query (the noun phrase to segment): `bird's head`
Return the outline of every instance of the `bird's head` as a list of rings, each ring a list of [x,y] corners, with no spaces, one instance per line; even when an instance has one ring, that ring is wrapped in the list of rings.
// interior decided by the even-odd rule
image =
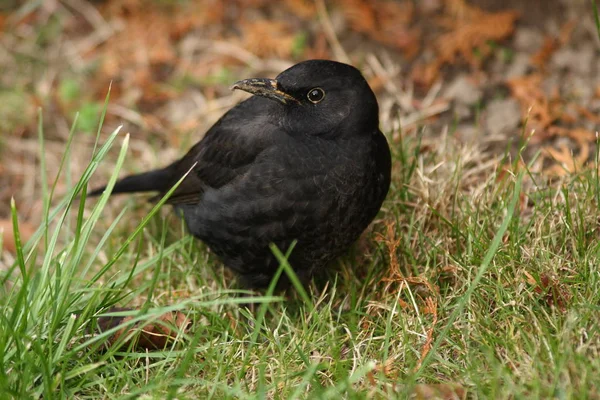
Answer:
[[[261,96],[272,100],[279,104],[281,123],[290,133],[339,137],[348,134],[369,134],[378,128],[378,105],[375,95],[358,69],[346,64],[327,60],[309,60],[297,64],[282,72],[274,79],[256,78],[246,79],[235,83],[231,88],[243,90],[257,96]]]

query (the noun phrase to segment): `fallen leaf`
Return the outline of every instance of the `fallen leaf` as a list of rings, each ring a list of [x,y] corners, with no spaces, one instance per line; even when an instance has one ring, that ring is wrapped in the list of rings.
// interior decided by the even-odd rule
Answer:
[[[531,138],[531,143],[540,143],[552,138],[565,138],[575,142],[576,146],[568,145],[564,142],[552,143],[542,146],[542,157],[546,160],[552,160],[551,165],[543,170],[547,175],[561,176],[578,171],[584,168],[588,161],[591,153],[590,146],[597,139],[592,131],[577,127],[567,127],[579,122],[576,113],[594,122],[599,121],[595,115],[583,107],[570,107],[566,100],[560,95],[558,88],[554,88],[549,97],[542,88],[543,78],[540,73],[533,73],[528,75],[511,79],[506,82],[512,94],[519,102],[521,107],[522,120],[527,124],[527,130],[535,130],[535,135]]]
[[[394,380],[398,377],[398,369],[394,365],[394,358],[389,358],[382,363],[377,363],[374,369],[366,374],[369,382],[372,386],[377,386],[377,381],[376,376],[379,374],[383,374],[386,378]]]
[[[576,26],[578,26],[578,22],[576,19],[572,19],[563,24],[563,25],[560,30],[558,37],[558,40],[561,45],[565,45],[569,43],[571,40],[572,34]]]
[[[577,109],[580,115],[587,119],[595,124],[600,125],[600,116],[599,116],[588,109],[582,106],[578,106]],[[600,86],[596,88],[597,92],[598,92],[597,95],[600,95]]]
[[[338,4],[342,10],[352,30],[364,34],[373,40],[402,51],[406,57],[411,58],[416,55],[420,47],[420,31],[410,26],[414,18],[415,11],[413,2],[407,1],[363,0],[338,0]]]
[[[420,65],[413,69],[413,78],[420,84],[428,87],[436,80],[442,67],[448,64],[453,64],[460,60],[464,60],[474,68],[478,68],[491,52],[488,42],[504,40],[513,34],[519,14],[511,10],[492,13],[467,4],[464,0],[448,0],[445,5],[444,16],[436,20],[438,25],[450,31],[438,36],[433,44],[437,56],[433,61],[425,65]]]
[[[531,64],[535,67],[544,72],[548,62],[553,54],[562,46],[569,42],[576,24],[576,20],[570,20],[562,26],[557,37],[551,36],[546,37],[541,47],[531,58]]]
[[[86,56],[98,58],[99,62],[99,69],[102,79],[96,79],[99,83],[98,94],[103,97],[107,81],[113,81],[111,100],[115,100],[121,94],[131,96],[140,91],[133,99],[146,102],[161,102],[171,97],[173,93],[165,92],[160,83],[168,79],[170,72],[178,62],[177,41],[187,33],[203,24],[210,18],[217,18],[222,7],[219,2],[191,2],[178,7],[170,7],[159,2],[148,2],[141,0],[108,1],[99,8],[105,19],[111,23],[120,26],[101,46],[91,48]]]
[[[8,251],[12,253],[16,253],[16,245],[15,238],[13,234],[13,227],[12,220],[6,219],[0,219],[0,232],[2,236],[3,249]],[[35,232],[37,228],[26,222],[19,222],[19,231],[20,239],[22,244],[26,243]]]
[[[543,45],[537,52],[532,55],[531,60],[531,64],[541,70],[544,71],[547,64],[549,60],[554,53],[559,47],[559,42],[557,38],[551,37],[547,37],[544,41]]]
[[[426,305],[423,309],[423,313],[433,315],[433,320],[426,333],[426,340],[421,350],[421,354],[419,359],[415,367],[415,371],[419,369],[423,361],[429,352],[431,348],[433,341],[433,332],[438,320],[437,305],[437,299],[433,297],[427,297],[425,301]]]
[[[317,11],[314,1],[308,0],[285,0],[283,3],[292,13],[299,16],[304,19],[315,18]]]
[[[533,287],[534,292],[541,296],[541,300],[547,305],[551,307],[557,307],[560,311],[565,312],[572,296],[567,289],[565,284],[561,282],[547,273],[542,273],[539,277],[539,281],[532,276],[532,275],[525,271],[524,274],[525,274],[527,283]]]
[[[242,38],[242,47],[248,50],[252,53],[260,57],[271,57],[276,56],[282,58],[287,58],[291,57],[296,37],[289,24],[283,22],[263,19],[249,22],[242,22],[241,27],[243,33]]]
[[[467,392],[464,387],[458,384],[443,383],[441,384],[419,384],[415,386],[412,394],[411,399],[420,400],[461,400],[467,398]]]
[[[103,316],[98,318],[97,322],[97,326],[100,332],[114,328],[120,325],[125,325],[116,332],[108,339],[107,344],[110,347],[119,344],[119,347],[128,347],[133,339],[132,349],[162,349],[176,338],[180,332],[188,329],[190,322],[186,315],[180,312],[167,312],[151,323],[147,324],[140,322],[131,327],[126,323],[135,317],[130,316],[124,317]],[[116,307],[108,310],[108,313],[126,311],[130,311],[130,309]]]
[[[578,146],[569,146],[563,142],[559,143],[557,149],[550,145],[542,147],[542,156],[552,159],[556,163],[545,169],[546,174],[554,176],[562,176],[580,171],[585,167],[589,159],[591,153],[589,144],[595,141],[595,134],[589,130],[583,129],[570,129],[553,126],[548,129],[550,137],[558,137],[569,138],[576,142]]]
[[[522,119],[527,121],[527,127],[536,130],[535,140],[540,141],[547,138],[549,134],[547,130],[555,121],[561,117],[562,111],[562,106],[557,98],[549,99],[544,92],[542,88],[542,75],[538,73],[534,73],[524,76],[510,79],[506,82],[512,94],[521,105],[522,115]]]

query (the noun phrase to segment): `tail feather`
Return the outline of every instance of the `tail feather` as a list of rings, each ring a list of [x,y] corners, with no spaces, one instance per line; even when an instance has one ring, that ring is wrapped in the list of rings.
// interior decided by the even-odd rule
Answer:
[[[172,186],[171,179],[171,172],[168,167],[138,174],[127,176],[117,181],[112,191],[112,194],[141,192],[159,192],[164,191]],[[87,195],[91,197],[97,196],[103,193],[107,186],[102,186],[102,187],[95,189]]]

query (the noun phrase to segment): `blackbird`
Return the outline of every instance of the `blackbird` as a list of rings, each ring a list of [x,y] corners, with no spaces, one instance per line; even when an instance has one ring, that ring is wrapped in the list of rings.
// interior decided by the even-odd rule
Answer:
[[[256,289],[267,286],[280,265],[270,249],[271,242],[284,252],[297,240],[289,259],[290,264],[303,283],[350,247],[378,213],[390,186],[391,158],[388,143],[379,128],[378,105],[375,95],[358,69],[346,64],[327,60],[309,60],[297,64],[282,72],[274,79],[255,78],[238,81],[231,87],[254,94],[227,112],[184,157],[164,168],[126,177],[117,182],[112,193],[157,192],[159,198],[171,189],[187,172],[192,170],[167,200],[181,213],[190,232],[209,246],[225,265],[235,271],[246,285]],[[90,194],[97,195],[103,192],[103,186]]]

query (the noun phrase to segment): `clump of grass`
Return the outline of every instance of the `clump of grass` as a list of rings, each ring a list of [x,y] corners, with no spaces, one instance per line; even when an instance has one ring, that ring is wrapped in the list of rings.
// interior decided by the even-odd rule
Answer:
[[[116,129],[95,152],[81,177],[55,207],[54,192],[64,166],[69,164],[69,149],[76,131],[76,121],[71,131],[56,179],[50,187],[43,185],[42,194],[44,202],[42,224],[28,243],[21,243],[16,205],[13,200],[11,206],[16,246],[16,262],[0,276],[1,305],[0,322],[0,352],[3,367],[0,373],[0,393],[13,398],[86,396],[91,393],[111,393],[115,383],[104,377],[121,374],[127,384],[147,367],[138,363],[141,356],[159,359],[157,366],[161,370],[165,361],[182,365],[183,370],[174,369],[173,374],[180,377],[190,357],[178,349],[180,340],[197,342],[199,337],[180,333],[172,346],[150,355],[139,352],[132,344],[125,351],[119,343],[106,349],[104,345],[120,329],[159,321],[159,317],[168,312],[183,310],[192,317],[195,306],[204,310],[231,304],[279,300],[274,297],[256,297],[250,300],[237,297],[238,291],[222,291],[218,293],[203,293],[160,307],[153,301],[163,261],[190,243],[189,237],[168,245],[160,240],[160,252],[142,261],[140,247],[143,231],[169,195],[157,203],[131,233],[118,236],[116,249],[109,242],[114,238],[118,224],[128,211],[124,208],[98,239],[97,231],[101,228],[102,215],[127,153],[129,135],[120,135],[120,128]],[[91,208],[87,210],[86,194],[88,182],[98,166],[121,136],[119,155],[105,192]],[[95,324],[99,317],[131,316],[124,324],[96,335]],[[113,306],[140,299],[147,298],[143,307],[129,311],[111,312]],[[44,155],[44,138],[40,114],[39,135],[42,181],[46,183]],[[169,390],[172,384],[159,381],[156,386]],[[152,386],[140,385],[141,392],[152,391]],[[149,280],[134,288],[136,282],[149,276]],[[133,334],[123,336],[121,344]],[[128,360],[117,359],[126,354]]]

